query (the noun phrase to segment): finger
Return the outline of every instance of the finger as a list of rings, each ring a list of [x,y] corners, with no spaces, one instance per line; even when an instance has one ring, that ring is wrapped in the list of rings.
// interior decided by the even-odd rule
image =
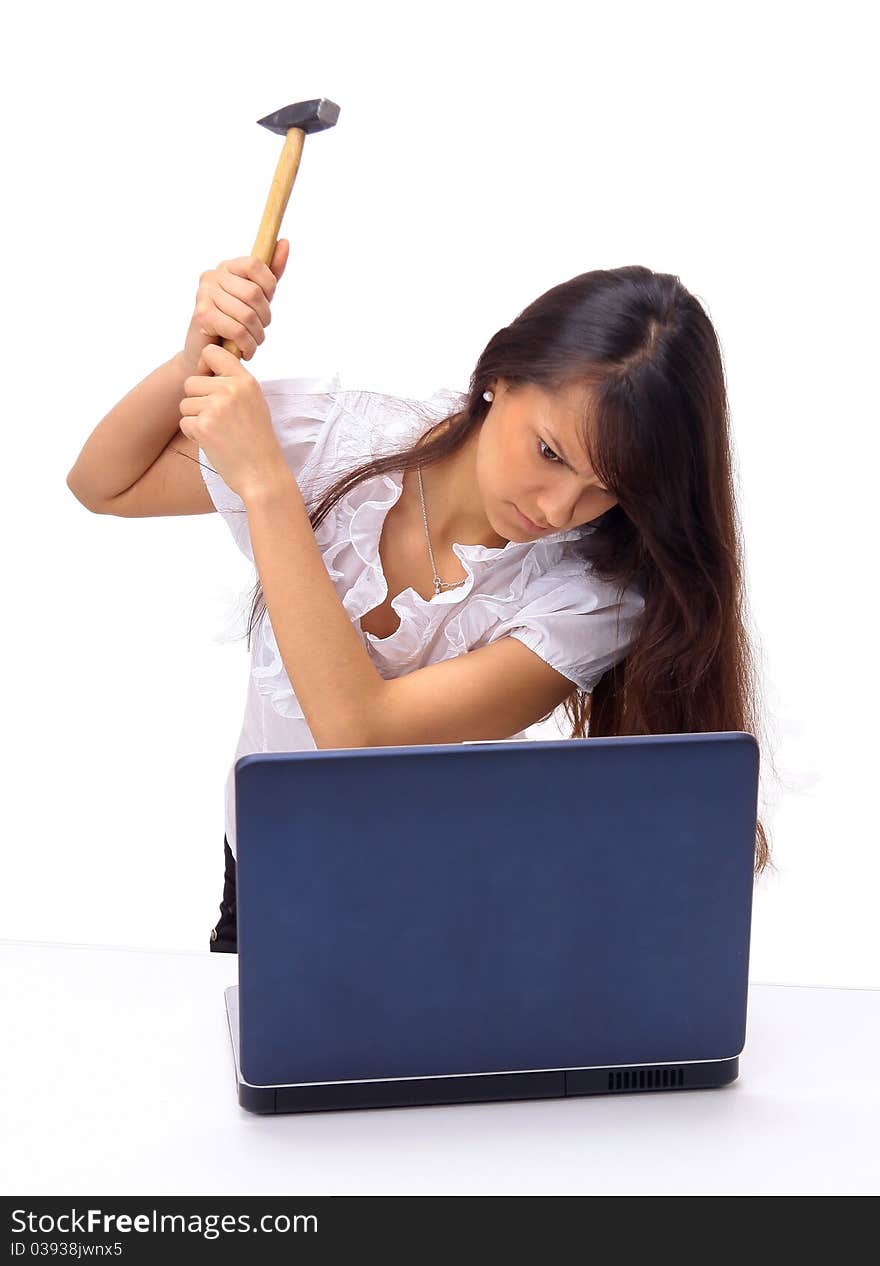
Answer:
[[[270,302],[274,296],[277,280],[271,268],[256,256],[248,256],[229,261],[226,266],[228,272],[256,284],[264,293]]]
[[[236,309],[236,315],[231,315],[225,311],[223,306],[231,307],[238,302],[228,296],[222,297],[225,293],[219,290],[211,297],[214,306],[213,323],[222,339],[228,339],[238,347],[244,360],[252,357],[265,336],[259,331],[259,339],[253,335],[245,322],[256,319],[252,313],[249,319],[244,311]]]
[[[264,325],[269,323],[271,319],[270,301],[262,286],[258,282],[228,271],[219,275],[218,280],[218,287],[221,293],[228,293],[253,311]]]
[[[279,239],[276,244],[270,266],[277,282],[283,274],[289,258],[290,244],[289,239]]]
[[[182,416],[196,416],[201,413],[209,402],[205,396],[194,396],[190,394],[182,399],[179,404],[179,410]]]
[[[183,385],[185,397],[191,399],[196,399],[210,395],[219,389],[218,379],[225,374],[225,361],[221,370],[220,362],[214,361],[209,357],[204,355],[204,348],[203,355],[209,372],[204,375],[193,375],[185,379]],[[237,358],[231,357],[238,366]],[[210,345],[215,348],[220,345]],[[231,352],[225,354],[232,356]]]
[[[219,314],[230,319],[231,324],[223,331],[224,337],[231,337],[236,343],[245,342],[241,352],[252,354],[265,339],[264,326],[271,322],[271,315],[265,297],[260,290],[260,300],[247,294],[251,284],[239,278],[234,279],[227,274],[222,284],[216,283],[211,296]],[[244,326],[244,335],[238,326]]]
[[[220,344],[209,344],[202,350],[202,354],[208,366],[214,375],[231,377],[240,376],[250,377],[247,370],[243,368],[237,356]],[[216,383],[216,378],[209,377],[204,380],[210,385]]]

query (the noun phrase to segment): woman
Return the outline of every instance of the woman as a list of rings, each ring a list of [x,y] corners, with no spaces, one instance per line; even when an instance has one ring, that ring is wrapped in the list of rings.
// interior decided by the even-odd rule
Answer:
[[[248,360],[261,340],[275,284],[287,261],[287,242],[281,241],[270,268],[248,256],[203,275],[187,342],[166,387],[182,386],[180,433],[136,484],[100,503],[109,514],[220,511],[259,574],[247,631],[252,660],[248,700],[235,760],[250,751],[516,737],[563,705],[573,736],[611,735],[744,730],[757,735],[758,705],[754,662],[744,620],[745,594],[724,373],[718,339],[701,304],[675,276],[636,266],[586,272],[548,290],[492,337],[476,361],[466,394],[440,392],[425,406],[374,393],[334,390],[302,379],[257,383],[214,339],[232,338]],[[227,780],[224,896],[210,949],[235,952],[234,763]],[[754,873],[771,864],[766,832],[757,822]],[[199,462],[203,486],[172,466],[180,453]]]

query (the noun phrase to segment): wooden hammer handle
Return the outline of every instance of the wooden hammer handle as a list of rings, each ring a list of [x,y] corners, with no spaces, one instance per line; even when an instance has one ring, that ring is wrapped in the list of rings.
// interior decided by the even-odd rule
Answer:
[[[273,257],[284,213],[298,172],[306,133],[302,128],[292,127],[287,131],[284,145],[275,172],[263,215],[251,254],[269,265]],[[223,339],[222,346],[241,359],[241,349],[230,339]]]

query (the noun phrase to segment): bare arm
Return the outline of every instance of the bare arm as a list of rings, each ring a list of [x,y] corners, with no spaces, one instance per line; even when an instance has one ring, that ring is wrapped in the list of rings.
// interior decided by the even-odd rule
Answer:
[[[246,501],[252,545],[271,623],[286,672],[318,748],[405,745],[506,738],[543,718],[572,693],[576,686],[516,639],[509,637],[446,662],[419,669],[397,679],[385,680],[377,671],[328,574],[295,479],[285,474],[274,486],[255,491]]]
[[[180,402],[185,394],[184,380],[194,372],[182,353],[178,352],[129,391],[99,423],[88,438],[67,478],[67,485],[80,502],[90,508],[104,504],[130,487],[150,468],[176,434],[185,439],[180,430]]]
[[[67,485],[80,502],[95,512],[135,516],[205,512],[207,496],[191,472],[180,474],[186,438],[180,430],[180,403],[185,394],[185,378],[209,371],[201,365],[204,347],[220,338],[234,340],[244,360],[250,360],[265,337],[264,329],[271,320],[270,301],[288,259],[289,241],[281,238],[276,244],[271,267],[253,255],[224,262],[200,275],[195,307],[183,348],[139,383],[102,419],[89,437],[67,477]],[[149,470],[152,477],[135,491],[135,486]],[[167,449],[173,438],[181,441],[177,452]],[[132,496],[122,498],[131,489]]]
[[[381,705],[385,683],[374,665],[330,578],[295,477],[287,471],[273,483],[245,498],[252,548],[268,612],[286,673],[318,747],[360,747],[371,716]]]

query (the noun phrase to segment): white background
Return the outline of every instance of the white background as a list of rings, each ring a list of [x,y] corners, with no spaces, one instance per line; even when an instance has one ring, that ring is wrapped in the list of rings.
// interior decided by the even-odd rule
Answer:
[[[3,938],[171,949],[206,949],[222,892],[223,785],[238,735],[248,673],[243,620],[253,575],[217,515],[134,521],[89,515],[64,482],[91,429],[126,392],[183,344],[200,272],[251,249],[283,140],[254,121],[291,102],[325,95],[342,107],[337,127],[309,139],[281,231],[293,244],[266,340],[247,367],[259,379],[341,373],[345,385],[408,395],[463,388],[489,337],[546,288],[586,270],[637,263],[677,274],[708,310],[721,339],[730,391],[749,597],[778,779],[763,779],[761,809],[778,869],[755,886],[752,981],[880,987],[877,935],[875,578],[877,297],[874,60],[866,4],[446,4],[433,10],[402,4],[95,4],[27,6],[6,23],[3,65],[4,171],[5,513]]]

